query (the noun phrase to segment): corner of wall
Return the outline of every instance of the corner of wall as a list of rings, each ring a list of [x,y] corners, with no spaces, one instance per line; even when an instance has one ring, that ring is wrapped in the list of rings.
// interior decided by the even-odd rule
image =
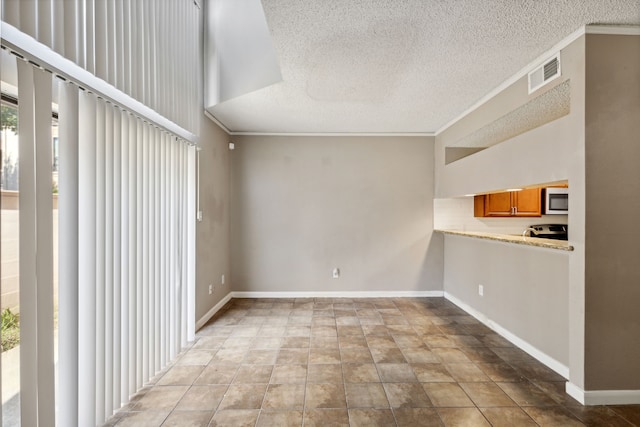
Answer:
[[[230,156],[228,148],[229,135],[204,114],[201,120],[199,140],[199,168],[198,172],[199,207],[203,217],[196,224],[196,330],[229,300],[231,289],[231,272],[229,243],[230,235],[229,205],[230,199]],[[208,290],[212,285],[212,291]]]

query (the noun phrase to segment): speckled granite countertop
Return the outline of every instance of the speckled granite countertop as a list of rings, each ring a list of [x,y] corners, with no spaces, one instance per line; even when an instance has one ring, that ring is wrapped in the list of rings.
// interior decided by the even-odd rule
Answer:
[[[492,233],[454,230],[448,230],[436,229],[434,231],[446,234],[456,235],[483,239],[492,240],[523,245],[533,246],[568,251],[573,251],[574,249],[567,241],[532,237],[524,237],[517,235],[496,234]]]

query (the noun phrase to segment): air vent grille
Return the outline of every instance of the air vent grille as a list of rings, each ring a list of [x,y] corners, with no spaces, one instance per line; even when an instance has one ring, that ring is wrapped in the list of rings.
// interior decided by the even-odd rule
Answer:
[[[560,62],[560,55],[559,53],[529,73],[529,94],[530,94],[561,75]]]

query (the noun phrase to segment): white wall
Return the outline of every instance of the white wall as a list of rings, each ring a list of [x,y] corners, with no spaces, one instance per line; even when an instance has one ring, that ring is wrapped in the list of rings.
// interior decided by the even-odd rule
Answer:
[[[417,292],[442,289],[442,235],[433,233],[433,139],[416,137],[233,137],[237,147],[232,153],[232,168],[231,257],[235,291],[268,292],[353,292],[398,291]],[[334,267],[340,268],[342,277],[333,280],[331,274]]]

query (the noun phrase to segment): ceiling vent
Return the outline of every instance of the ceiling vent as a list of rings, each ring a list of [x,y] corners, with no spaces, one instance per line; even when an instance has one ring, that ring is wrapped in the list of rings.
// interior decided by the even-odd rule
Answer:
[[[560,58],[560,53],[559,53],[536,68],[528,74],[528,86],[529,90],[528,93],[530,94],[561,75]]]

